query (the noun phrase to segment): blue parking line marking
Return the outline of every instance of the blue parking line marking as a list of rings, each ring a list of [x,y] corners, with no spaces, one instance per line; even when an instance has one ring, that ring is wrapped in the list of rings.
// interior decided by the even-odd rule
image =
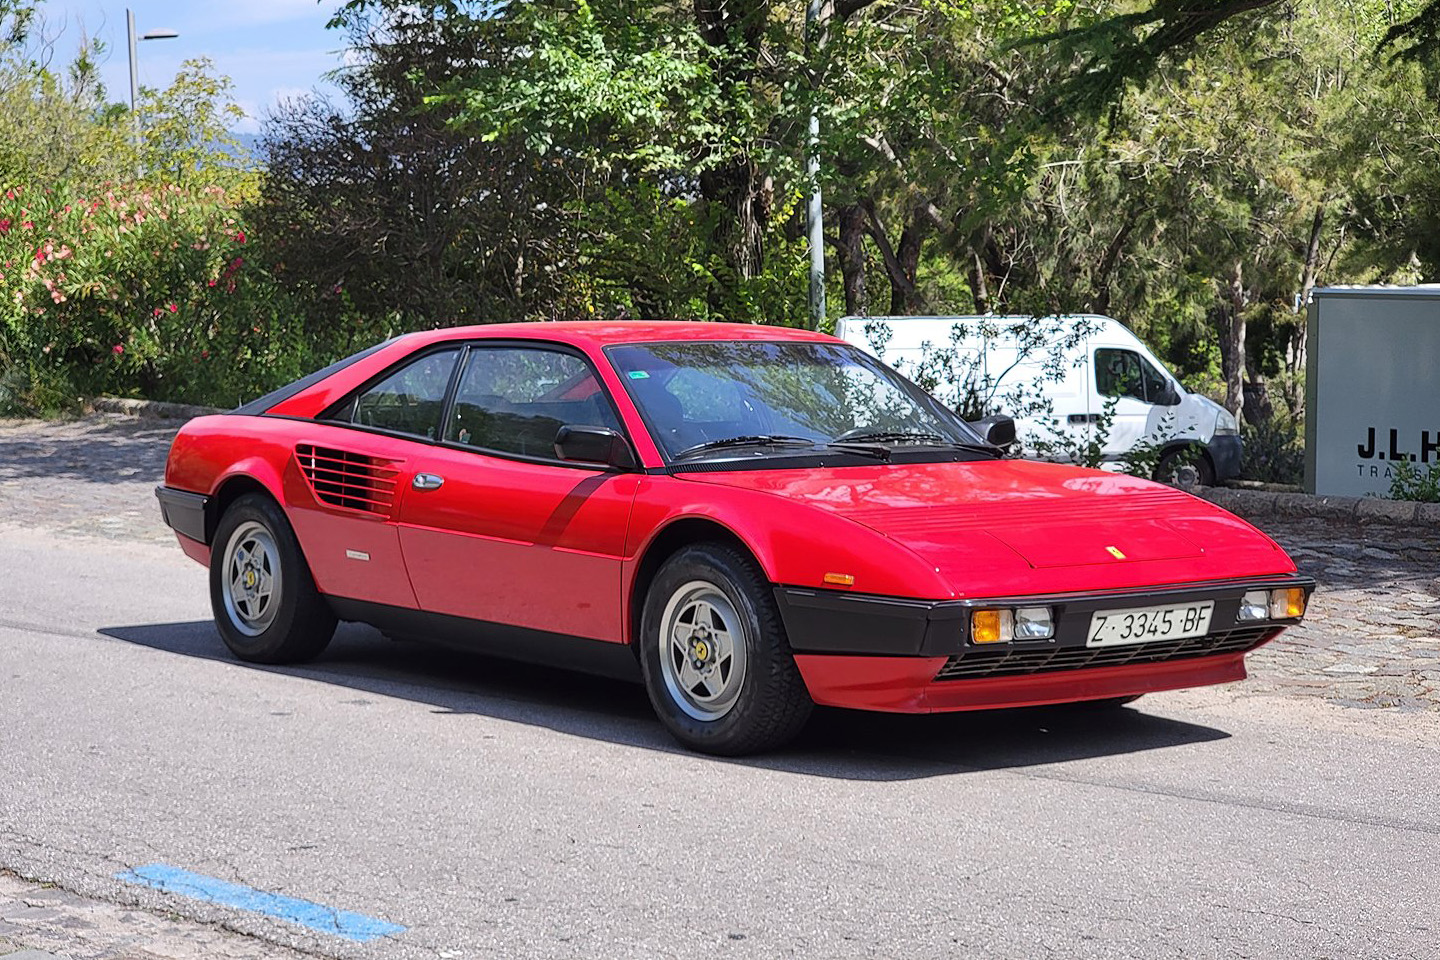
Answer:
[[[204,901],[238,908],[270,916],[320,932],[335,935],[360,943],[405,932],[407,927],[349,911],[338,910],[313,902],[263,891],[158,863],[151,863],[116,874],[116,879]]]

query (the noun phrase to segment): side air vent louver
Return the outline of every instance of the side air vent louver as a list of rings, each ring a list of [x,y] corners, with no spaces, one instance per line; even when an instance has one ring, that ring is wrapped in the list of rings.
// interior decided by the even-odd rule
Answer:
[[[297,462],[317,498],[322,502],[333,506],[387,516],[392,514],[398,472],[392,461],[337,449],[299,443],[296,448]]]

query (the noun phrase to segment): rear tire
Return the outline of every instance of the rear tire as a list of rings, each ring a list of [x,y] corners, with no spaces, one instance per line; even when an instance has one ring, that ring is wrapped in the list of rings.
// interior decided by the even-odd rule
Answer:
[[[210,570],[210,594],[215,621],[224,643],[237,658],[250,662],[274,664],[305,662],[321,654],[332,638],[338,621],[318,590],[292,530],[280,507],[269,496],[253,493],[238,498],[222,515],[212,546]]]
[[[646,595],[638,643],[642,670],[652,706],[668,731],[682,744],[699,752],[735,756],[775,749],[792,740],[807,722],[814,705],[798,672],[769,583],[748,556],[725,544],[705,543],[685,547],[668,559],[658,571]]]

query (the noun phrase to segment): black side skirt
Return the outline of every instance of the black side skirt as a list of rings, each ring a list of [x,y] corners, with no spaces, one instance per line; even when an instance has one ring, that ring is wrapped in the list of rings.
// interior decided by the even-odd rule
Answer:
[[[326,596],[337,617],[343,620],[366,623],[395,638],[433,642],[461,649],[639,683],[642,679],[638,662],[629,645],[566,635],[352,599]]]

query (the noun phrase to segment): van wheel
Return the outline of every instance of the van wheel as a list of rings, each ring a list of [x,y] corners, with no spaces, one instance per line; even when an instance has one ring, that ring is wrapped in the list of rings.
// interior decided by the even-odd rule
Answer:
[[[1186,466],[1193,468],[1196,474],[1196,484],[1203,486],[1214,486],[1216,482],[1215,470],[1207,454],[1197,449],[1181,447],[1165,453],[1158,462],[1153,477],[1156,481],[1172,485],[1178,485],[1179,472]]]

